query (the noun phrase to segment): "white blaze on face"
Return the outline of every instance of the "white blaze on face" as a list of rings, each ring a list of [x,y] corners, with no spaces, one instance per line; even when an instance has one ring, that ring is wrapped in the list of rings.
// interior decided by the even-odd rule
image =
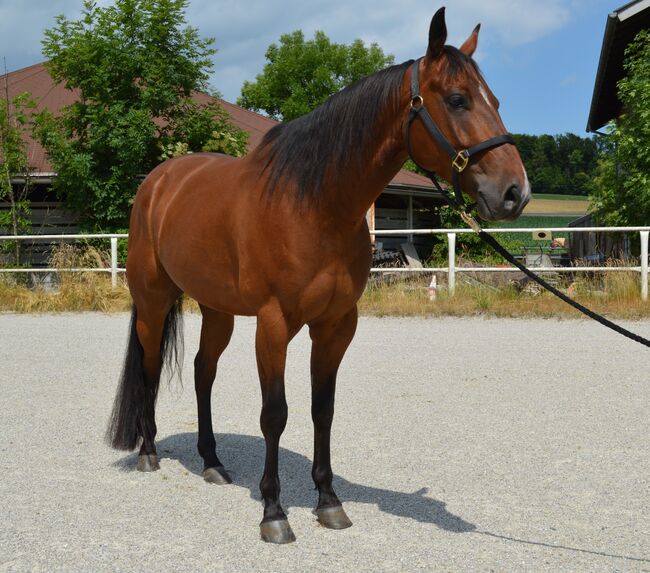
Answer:
[[[483,84],[481,82],[479,85],[479,91],[482,96],[489,107],[492,107],[488,94]]]
[[[526,197],[530,195],[531,191],[529,181],[526,170],[524,167],[524,175],[525,181],[524,188],[522,193],[522,197]]]

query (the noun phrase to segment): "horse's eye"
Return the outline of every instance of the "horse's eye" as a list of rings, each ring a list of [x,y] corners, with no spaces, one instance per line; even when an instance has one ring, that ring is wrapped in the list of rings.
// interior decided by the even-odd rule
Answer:
[[[447,99],[448,104],[452,107],[457,109],[466,108],[468,107],[468,103],[467,99],[464,95],[455,93],[449,96]]]

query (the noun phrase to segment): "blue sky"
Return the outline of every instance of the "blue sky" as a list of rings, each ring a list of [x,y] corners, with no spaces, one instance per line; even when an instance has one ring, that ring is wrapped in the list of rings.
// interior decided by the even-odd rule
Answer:
[[[425,49],[430,18],[437,8],[446,4],[449,43],[459,45],[478,22],[482,23],[477,59],[491,87],[500,100],[503,119],[510,132],[533,134],[573,132],[584,136],[607,14],[624,4],[623,0],[454,0],[428,2],[420,0],[252,0],[237,2],[218,0],[189,0],[188,23],[199,28],[201,35],[215,37],[218,52],[214,60],[215,71],[211,83],[228,101],[235,101],[245,80],[253,80],[263,67],[265,49],[283,34],[301,28],[309,37],[320,28],[334,41],[349,43],[358,36],[367,42],[377,42],[399,62],[422,55]],[[9,71],[42,61],[40,43],[44,29],[51,27],[58,13],[73,19],[80,15],[81,0],[0,0],[0,57],[5,57]]]

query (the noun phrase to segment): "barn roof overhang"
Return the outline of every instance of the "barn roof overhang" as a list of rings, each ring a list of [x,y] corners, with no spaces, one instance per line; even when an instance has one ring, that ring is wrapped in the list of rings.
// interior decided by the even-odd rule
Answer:
[[[386,193],[397,195],[419,197],[427,198],[441,201],[445,201],[442,194],[431,187],[413,185],[395,184],[389,184],[383,192]]]
[[[642,29],[650,28],[650,0],[635,0],[624,5],[608,15],[594,88],[587,126],[587,132],[595,132],[618,116],[621,112],[622,105],[618,97],[617,83],[624,77],[624,53],[629,44]]]

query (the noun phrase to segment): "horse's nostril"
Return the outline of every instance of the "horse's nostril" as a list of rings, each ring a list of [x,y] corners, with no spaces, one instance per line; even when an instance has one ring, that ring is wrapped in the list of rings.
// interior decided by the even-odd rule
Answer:
[[[520,203],[521,199],[521,193],[519,189],[518,185],[514,184],[515,185],[510,186],[507,191],[504,198],[504,202],[510,204],[514,207]]]

